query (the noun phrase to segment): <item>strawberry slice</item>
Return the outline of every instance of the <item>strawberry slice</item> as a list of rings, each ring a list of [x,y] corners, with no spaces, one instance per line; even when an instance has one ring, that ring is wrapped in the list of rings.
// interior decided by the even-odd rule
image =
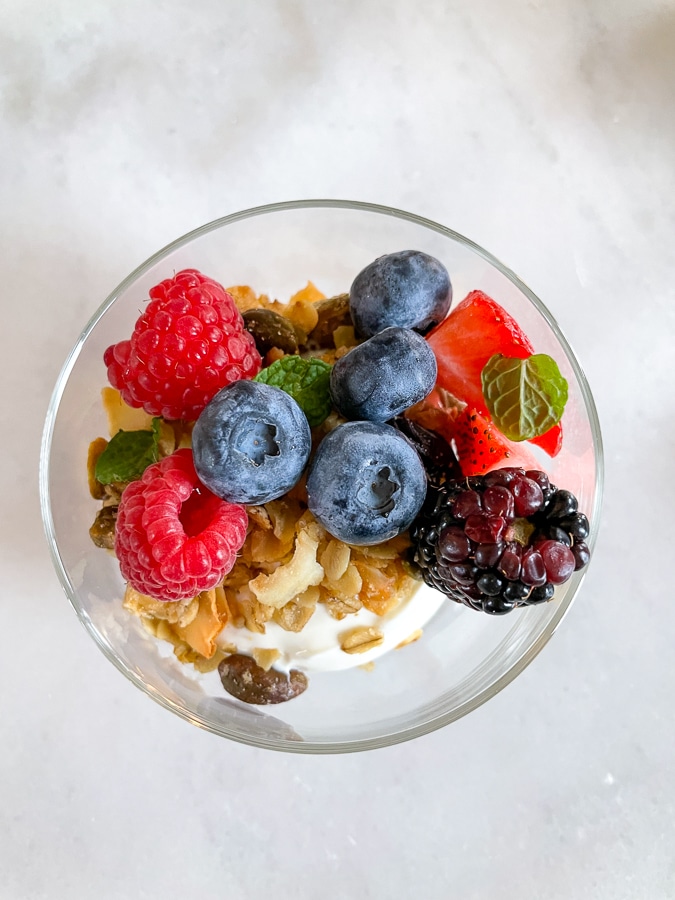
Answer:
[[[428,335],[427,339],[436,356],[438,367],[438,384],[483,414],[488,414],[482,391],[481,372],[487,362],[496,353],[512,358],[527,358],[535,352],[528,339],[516,322],[501,306],[481,291],[476,290],[469,293],[465,299],[449,313],[445,320]]]
[[[405,417],[417,423],[428,430],[433,431],[443,436],[449,442],[454,435],[456,419],[461,413],[460,407],[446,407],[436,389],[423,400],[409,408],[404,413]]]
[[[547,453],[550,457],[554,457],[559,453],[562,448],[563,440],[563,435],[562,422],[559,422],[543,434],[543,435],[530,439],[529,443],[535,444]]]
[[[482,392],[481,372],[484,366],[493,355],[498,353],[511,358],[526,358],[533,354],[534,349],[529,340],[513,317],[497,303],[480,290],[472,292],[426,337],[436,356],[438,367],[437,385],[445,389],[484,416],[490,416]],[[545,434],[530,440],[552,457],[556,456],[562,446],[562,424],[558,423]]]
[[[456,417],[452,436],[462,473],[466,476],[481,475],[494,468],[500,463],[512,456],[509,443],[488,419],[484,418],[476,409],[467,407]]]

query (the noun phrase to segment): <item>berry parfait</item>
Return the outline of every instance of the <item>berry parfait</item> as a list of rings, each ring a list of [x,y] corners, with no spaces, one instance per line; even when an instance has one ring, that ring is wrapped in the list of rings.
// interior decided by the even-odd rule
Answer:
[[[601,439],[594,404],[580,367],[551,315],[523,284],[484,251],[451,231],[406,213],[357,203],[312,201],[257,208],[210,224],[166,247],[128,277],[96,313],[73,350],[56,385],[45,428],[41,466],[41,493],[46,531],[60,580],[81,620],[109,659],[148,695],[184,718],[234,740],[297,752],[337,752],[382,746],[428,732],[474,709],[516,676],[547,642],[573,600],[589,563],[598,525],[602,475]]]

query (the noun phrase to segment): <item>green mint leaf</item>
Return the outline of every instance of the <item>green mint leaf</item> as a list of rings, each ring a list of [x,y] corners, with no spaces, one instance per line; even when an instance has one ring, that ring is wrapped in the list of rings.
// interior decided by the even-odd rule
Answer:
[[[305,414],[311,427],[319,426],[330,413],[332,406],[329,389],[330,375],[332,366],[317,358],[305,358],[295,355],[286,355],[258,373],[253,380],[280,388],[293,397]]]
[[[158,444],[161,420],[158,416],[152,419],[152,430],[120,431],[112,438],[96,463],[95,476],[98,481],[103,484],[115,482],[129,482],[140,478],[147,467],[159,459]]]
[[[509,358],[496,353],[486,363],[481,374],[483,395],[488,409],[497,428],[511,441],[529,440],[544,434],[561,419],[568,397],[568,383],[561,374],[555,360],[545,354],[535,354],[526,359]]]

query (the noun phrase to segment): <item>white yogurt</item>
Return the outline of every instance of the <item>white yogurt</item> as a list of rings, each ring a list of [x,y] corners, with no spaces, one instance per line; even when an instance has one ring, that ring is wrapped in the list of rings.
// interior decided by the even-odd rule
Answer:
[[[281,655],[274,663],[274,668],[287,671],[296,668],[307,672],[341,670],[363,665],[376,659],[394,648],[427,623],[445,601],[444,595],[423,585],[412,596],[387,615],[379,616],[363,608],[339,621],[332,617],[321,602],[300,633],[286,631],[274,622],[266,622],[264,635],[228,624],[219,636],[218,643],[222,646],[234,644],[241,653],[250,654],[253,649],[277,649]],[[374,626],[384,634],[384,643],[364,653],[348,654],[340,648],[340,636],[354,628]]]

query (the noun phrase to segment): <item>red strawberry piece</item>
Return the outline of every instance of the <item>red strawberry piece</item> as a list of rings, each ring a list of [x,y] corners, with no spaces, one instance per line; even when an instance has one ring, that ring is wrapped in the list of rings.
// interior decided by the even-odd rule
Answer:
[[[562,422],[559,422],[541,436],[531,439],[530,443],[537,445],[551,457],[555,457],[561,450],[563,441],[563,435]]]
[[[514,319],[497,303],[481,291],[472,291],[426,338],[434,351],[438,365],[438,375],[437,384],[481,413],[488,414],[482,391],[481,371],[492,356],[499,353],[507,357],[524,359],[533,354],[534,349],[526,336]]]
[[[455,421],[452,437],[463,476],[481,475],[490,470],[512,455],[508,441],[500,434],[490,421],[479,414],[476,409],[467,408],[461,412]]]
[[[427,429],[443,436],[449,442],[454,434],[456,418],[462,413],[459,407],[445,407],[435,391],[426,398],[405,411],[405,417],[417,423]]]
[[[244,327],[244,322],[232,298],[221,285],[196,270],[186,269],[150,289],[150,302],[136,323],[131,338],[108,347],[104,356],[109,381],[121,394],[124,401],[132,407],[142,407],[149,415],[194,421],[219,390],[237,380],[253,378],[260,370],[261,360],[252,336]]]

